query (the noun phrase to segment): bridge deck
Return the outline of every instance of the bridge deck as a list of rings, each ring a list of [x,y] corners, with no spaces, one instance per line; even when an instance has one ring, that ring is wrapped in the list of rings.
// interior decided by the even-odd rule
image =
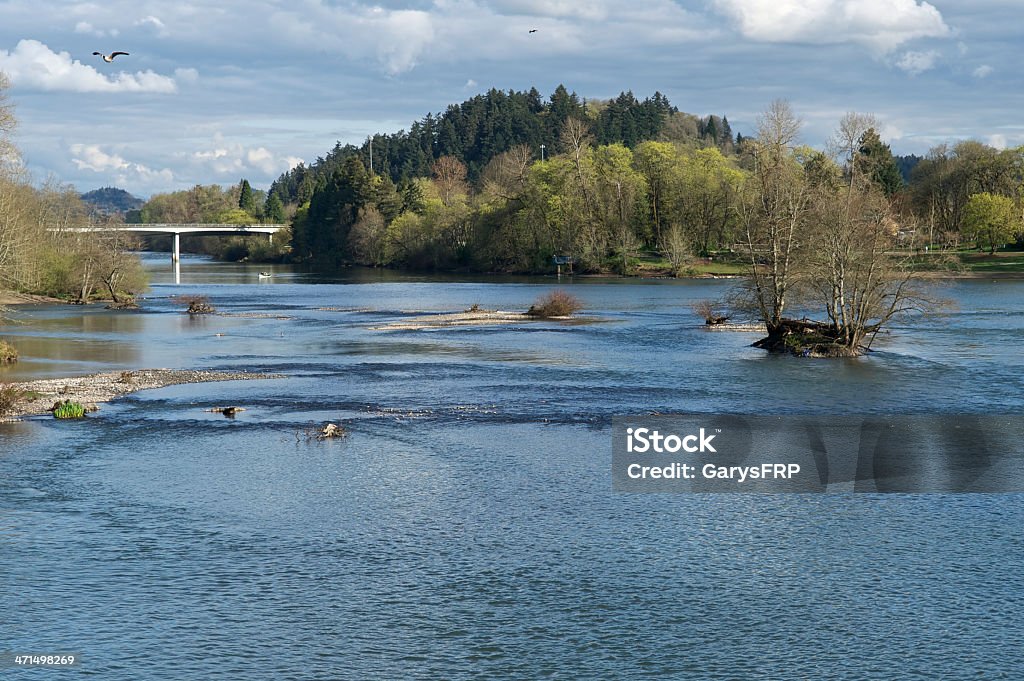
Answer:
[[[122,232],[140,235],[153,234],[173,235],[172,263],[177,263],[180,259],[180,236],[184,234],[194,236],[206,236],[267,234],[272,242],[275,233],[288,227],[282,224],[255,224],[249,225],[201,223],[148,223],[144,224],[98,225],[69,227],[51,230],[79,233]]]

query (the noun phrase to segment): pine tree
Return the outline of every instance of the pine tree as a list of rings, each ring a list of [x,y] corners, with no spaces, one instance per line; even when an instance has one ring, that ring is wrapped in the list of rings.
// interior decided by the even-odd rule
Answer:
[[[278,197],[276,193],[272,192],[268,196],[264,208],[264,216],[271,224],[280,224],[284,222],[286,218],[284,207],[281,201]]]
[[[247,179],[242,179],[240,183],[240,191],[238,203],[238,207],[250,215],[255,217],[257,210],[256,204],[252,189]]]
[[[904,184],[902,175],[888,145],[883,143],[874,128],[870,128],[861,136],[856,163],[859,170],[866,175],[890,198],[903,189]]]

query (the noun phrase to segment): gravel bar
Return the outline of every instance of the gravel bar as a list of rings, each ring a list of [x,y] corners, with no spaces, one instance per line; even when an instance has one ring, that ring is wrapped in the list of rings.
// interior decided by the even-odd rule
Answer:
[[[57,401],[69,400],[88,406],[111,401],[118,397],[138,391],[182,384],[224,381],[284,378],[283,374],[197,370],[143,369],[130,371],[108,372],[75,377],[29,381],[13,384],[29,393],[30,399],[23,400],[6,416],[7,420],[24,416],[48,413]]]

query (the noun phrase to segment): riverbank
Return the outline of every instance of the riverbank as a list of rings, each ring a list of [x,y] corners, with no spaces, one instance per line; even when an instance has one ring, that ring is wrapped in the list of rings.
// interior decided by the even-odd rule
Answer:
[[[0,290],[0,306],[33,304],[46,303],[63,303],[67,302],[60,299],[48,296],[23,293],[7,290]]]
[[[121,396],[140,391],[182,384],[240,380],[283,378],[282,374],[196,370],[144,369],[131,371],[109,372],[68,378],[36,380],[11,384],[25,392],[26,396],[1,420],[13,420],[21,417],[48,413],[57,401],[70,400],[87,406],[105,403]]]

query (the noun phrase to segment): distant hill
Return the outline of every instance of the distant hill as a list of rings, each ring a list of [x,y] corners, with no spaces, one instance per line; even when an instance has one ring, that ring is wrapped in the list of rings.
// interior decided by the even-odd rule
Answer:
[[[910,184],[913,170],[923,158],[919,156],[913,154],[902,156],[893,156],[905,184]]]
[[[142,208],[145,201],[120,188],[110,187],[104,187],[81,194],[80,199],[91,206],[93,211],[102,216],[117,214],[125,215],[130,211],[136,211]]]

